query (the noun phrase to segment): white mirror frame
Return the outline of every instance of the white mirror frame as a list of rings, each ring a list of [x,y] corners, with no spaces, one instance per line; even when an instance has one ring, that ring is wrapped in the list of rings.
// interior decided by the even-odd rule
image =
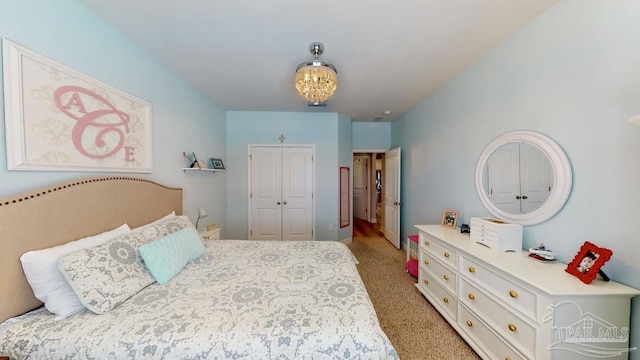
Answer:
[[[526,225],[532,225],[541,223],[551,218],[561,210],[570,195],[572,184],[572,173],[569,161],[565,153],[559,145],[551,139],[539,133],[532,131],[512,131],[499,136],[489,143],[480,156],[476,168],[476,189],[479,197],[486,209],[494,216],[504,221]],[[490,156],[501,146],[516,142],[522,142],[530,144],[540,150],[550,161],[553,173],[553,183],[551,192],[544,204],[534,211],[526,214],[511,214],[500,209],[493,204],[484,190],[483,181],[483,171]]]

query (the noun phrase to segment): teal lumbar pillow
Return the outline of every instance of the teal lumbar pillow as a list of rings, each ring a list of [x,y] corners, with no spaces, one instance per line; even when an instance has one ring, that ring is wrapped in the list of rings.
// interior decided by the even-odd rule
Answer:
[[[150,243],[140,246],[139,252],[147,268],[158,283],[163,284],[167,282],[181,271],[188,263],[193,261],[202,255],[205,251],[202,241],[197,231],[192,227],[187,227],[183,229],[160,238]]]

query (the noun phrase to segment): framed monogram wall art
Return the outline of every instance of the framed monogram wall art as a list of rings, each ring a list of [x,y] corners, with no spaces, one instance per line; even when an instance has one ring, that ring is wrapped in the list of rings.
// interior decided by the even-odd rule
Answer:
[[[45,171],[121,172],[140,173],[152,173],[152,127],[151,104],[147,102],[49,59],[11,41],[3,38],[3,69],[5,96],[5,119],[8,170]]]

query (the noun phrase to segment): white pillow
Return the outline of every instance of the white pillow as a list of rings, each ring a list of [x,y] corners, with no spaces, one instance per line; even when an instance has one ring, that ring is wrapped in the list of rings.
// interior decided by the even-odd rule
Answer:
[[[148,227],[152,226],[158,223],[167,219],[169,219],[176,216],[175,211],[172,211],[172,212],[150,223],[142,225],[133,229],[130,230],[133,232],[138,232],[143,230]]]
[[[122,234],[130,233],[131,231],[127,223],[117,228],[97,235],[88,237],[50,248],[31,251],[23,254],[20,258],[25,275],[34,293],[35,297],[44,303],[48,311],[56,315],[55,320],[61,320],[85,308],[76,294],[67,282],[57,267],[58,258],[66,254],[102,244]]]

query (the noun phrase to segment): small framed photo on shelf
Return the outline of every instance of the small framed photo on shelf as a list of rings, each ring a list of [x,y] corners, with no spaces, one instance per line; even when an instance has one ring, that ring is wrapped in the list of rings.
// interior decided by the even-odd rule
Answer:
[[[459,212],[454,210],[445,210],[443,213],[441,224],[442,227],[455,229],[456,227]]]
[[[610,259],[612,255],[612,251],[608,249],[599,247],[586,240],[574,258],[567,266],[565,271],[577,277],[586,284],[591,283],[599,272],[604,263]],[[604,276],[607,281],[606,274],[605,276]]]
[[[218,158],[210,158],[211,165],[212,169],[219,170],[225,170],[225,168],[222,160]]]

